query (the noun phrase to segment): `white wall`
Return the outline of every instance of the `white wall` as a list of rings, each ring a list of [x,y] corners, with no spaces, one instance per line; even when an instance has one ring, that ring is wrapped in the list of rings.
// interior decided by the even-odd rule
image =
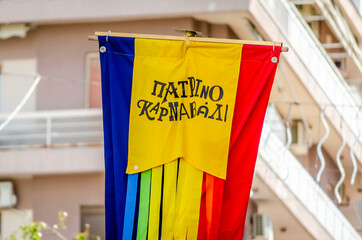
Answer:
[[[5,209],[4,210],[0,210],[1,224],[1,234],[0,238],[4,239],[9,237],[13,232],[18,231],[20,227],[28,224],[32,222],[33,220],[33,211],[29,209],[27,210]],[[19,239],[20,239],[20,235],[16,235]]]
[[[35,78],[35,74],[37,70],[37,63],[36,59],[20,59],[18,60],[6,60],[2,62],[2,72],[0,94],[0,112],[7,113],[12,112],[15,108],[20,102],[27,92],[32,84]],[[34,111],[36,106],[36,90],[30,97],[25,105],[23,106],[22,111]]]

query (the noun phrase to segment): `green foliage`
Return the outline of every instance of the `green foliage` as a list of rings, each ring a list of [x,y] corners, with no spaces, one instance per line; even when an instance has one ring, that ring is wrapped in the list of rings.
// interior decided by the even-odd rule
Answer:
[[[77,237],[74,239],[79,240],[85,240],[85,234],[83,233],[81,233],[75,236]]]
[[[76,236],[74,240],[84,240],[88,239],[86,238],[87,233],[81,233],[77,235]],[[90,234],[91,239],[97,240],[101,240],[101,237],[97,236],[93,236],[91,235]],[[89,237],[88,240],[89,239],[90,239]]]
[[[38,240],[42,238],[42,235],[41,230],[44,229],[44,224],[43,226],[42,222],[34,222],[27,226],[21,227],[21,231],[23,234],[23,239],[26,240]]]
[[[20,228],[19,230],[12,233],[10,237],[4,240],[17,240],[16,235],[22,235],[21,238],[23,240],[38,240],[42,239],[42,232],[40,231],[47,229],[47,227],[46,223],[42,222],[33,222],[29,224],[29,225],[21,227]]]
[[[59,211],[58,214],[58,223],[50,227],[49,225],[42,221],[38,222],[33,222],[26,226],[22,226],[19,230],[12,233],[10,237],[4,240],[39,240],[43,239],[42,231],[48,231],[54,234],[58,237],[63,240],[68,240],[58,230],[66,228],[66,220],[68,215],[67,212]],[[86,224],[86,231],[82,233],[77,234],[74,240],[91,240],[89,239],[101,240],[100,236],[94,236],[89,234],[89,228],[90,228],[89,224]],[[20,239],[16,237],[21,235]]]

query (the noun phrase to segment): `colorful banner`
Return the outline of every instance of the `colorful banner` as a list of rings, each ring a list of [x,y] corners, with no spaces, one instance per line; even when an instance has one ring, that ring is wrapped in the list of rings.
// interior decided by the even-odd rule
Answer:
[[[106,184],[106,239],[242,239],[244,223],[259,141],[264,117],[281,47],[217,43],[175,41],[133,38],[107,37],[99,36],[101,66],[104,131]]]

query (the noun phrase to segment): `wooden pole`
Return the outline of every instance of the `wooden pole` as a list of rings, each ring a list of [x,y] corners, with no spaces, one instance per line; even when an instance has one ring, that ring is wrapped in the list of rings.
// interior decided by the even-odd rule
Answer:
[[[176,40],[180,41],[184,41],[186,37],[182,36],[177,36],[159,35],[141,34],[127,33],[123,33],[109,32],[111,33],[103,32],[95,32],[95,35],[92,35],[88,36],[88,40],[94,41],[98,41],[98,36],[104,36],[121,37],[136,38],[155,39]],[[243,44],[250,45],[279,46],[283,46],[281,42],[259,41],[244,40],[230,39],[215,38],[193,37],[189,37],[187,38],[191,41],[205,42],[226,43]],[[288,52],[288,47],[282,47],[282,52]]]

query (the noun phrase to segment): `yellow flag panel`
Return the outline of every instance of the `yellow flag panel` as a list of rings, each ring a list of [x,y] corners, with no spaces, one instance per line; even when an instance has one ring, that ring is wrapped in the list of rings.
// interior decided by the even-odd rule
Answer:
[[[129,149],[127,172],[129,174],[140,172],[181,158],[199,169],[217,177],[225,179],[230,137],[234,108],[236,91],[238,83],[242,45],[238,44],[220,44],[201,42],[190,42],[188,47],[185,41],[135,39],[135,51],[131,103],[130,110]]]

